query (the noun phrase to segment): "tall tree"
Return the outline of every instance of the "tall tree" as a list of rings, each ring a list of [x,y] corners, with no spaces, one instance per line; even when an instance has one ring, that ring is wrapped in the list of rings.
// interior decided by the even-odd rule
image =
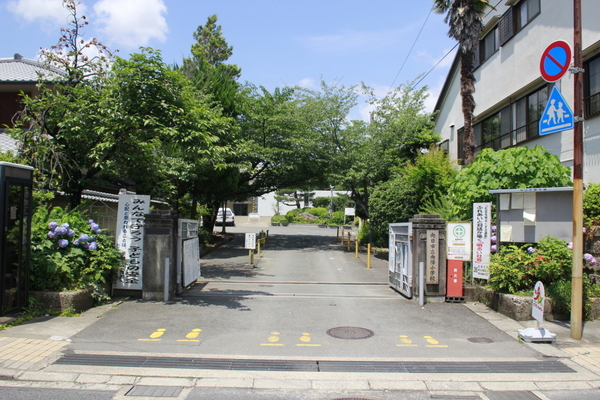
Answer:
[[[479,37],[483,29],[483,21],[484,13],[487,8],[493,8],[487,0],[434,0],[434,11],[441,14],[446,14],[445,21],[449,26],[448,36],[459,41],[461,69],[460,89],[464,122],[464,142],[465,164],[469,164],[473,161],[475,144],[472,123],[475,102],[473,97],[475,80],[473,73],[475,54],[478,48]]]

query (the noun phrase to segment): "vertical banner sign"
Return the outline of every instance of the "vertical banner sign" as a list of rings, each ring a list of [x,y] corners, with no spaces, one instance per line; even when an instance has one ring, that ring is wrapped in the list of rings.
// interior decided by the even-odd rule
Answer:
[[[447,260],[471,261],[471,248],[472,244],[471,237],[471,223],[464,223],[448,222],[447,227]]]
[[[256,233],[246,233],[245,236],[245,249],[256,249]]]
[[[435,230],[427,230],[427,261],[426,284],[439,284],[439,231]]]
[[[145,214],[149,213],[150,205],[150,196],[145,195],[127,194],[119,194],[119,203],[117,221],[116,244],[117,248],[124,253],[125,259],[125,266],[118,271],[118,277],[114,288],[121,289],[142,289],[142,283],[144,239],[144,234]]]
[[[474,226],[473,239],[473,278],[489,279],[490,248],[491,246],[491,203],[473,203],[473,222]]]
[[[543,285],[541,281],[538,281],[534,287],[534,294],[532,302],[532,317],[538,321],[539,323],[543,323],[544,319],[544,310],[545,290]]]

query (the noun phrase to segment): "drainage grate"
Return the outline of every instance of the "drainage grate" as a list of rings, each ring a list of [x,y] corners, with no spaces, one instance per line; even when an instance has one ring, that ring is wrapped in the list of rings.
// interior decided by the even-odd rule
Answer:
[[[471,337],[473,338],[468,338],[467,340],[474,343],[494,343],[494,341],[492,339],[484,337]]]
[[[222,359],[179,357],[92,355],[87,354],[66,354],[53,363],[59,365],[75,365],[144,368],[187,369],[196,369],[240,371],[291,371],[314,372],[413,373],[559,373],[576,372],[558,360],[541,361],[505,362],[448,362],[362,361],[276,360],[244,359]]]
[[[171,387],[149,386],[136,386],[127,392],[125,396],[152,397],[175,397],[179,396],[183,388],[181,387]]]
[[[540,400],[540,398],[531,392],[527,391],[498,391],[494,392],[485,392],[485,395],[491,400]]]
[[[327,334],[335,338],[344,339],[363,339],[372,337],[374,334],[374,332],[370,330],[365,328],[355,327],[338,327],[327,330]]]

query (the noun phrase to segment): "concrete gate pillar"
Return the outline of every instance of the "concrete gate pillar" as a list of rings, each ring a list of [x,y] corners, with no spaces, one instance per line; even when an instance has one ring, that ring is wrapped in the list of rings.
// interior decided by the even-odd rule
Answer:
[[[412,223],[413,245],[413,268],[412,281],[414,297],[418,299],[419,287],[419,263],[424,262],[425,282],[425,296],[428,302],[444,302],[446,295],[446,220],[440,218],[440,215],[418,214],[408,221]]]

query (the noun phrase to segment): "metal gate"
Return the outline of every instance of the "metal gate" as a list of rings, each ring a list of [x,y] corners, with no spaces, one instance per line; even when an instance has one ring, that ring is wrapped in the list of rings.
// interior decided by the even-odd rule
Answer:
[[[178,248],[177,255],[177,285],[179,294],[187,286],[192,283],[201,276],[200,263],[200,247],[198,235],[198,220],[178,219],[178,237],[177,244]]]
[[[394,223],[389,225],[389,282],[391,286],[409,298],[412,298],[412,223]]]

